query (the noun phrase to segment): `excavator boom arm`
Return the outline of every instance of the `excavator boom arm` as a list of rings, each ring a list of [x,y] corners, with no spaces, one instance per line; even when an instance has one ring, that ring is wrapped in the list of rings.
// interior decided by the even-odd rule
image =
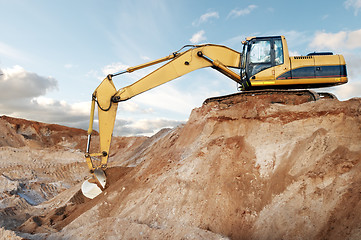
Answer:
[[[227,47],[219,45],[199,45],[201,46],[196,46],[184,52],[178,54],[175,58],[136,82],[119,90],[116,94],[117,101],[123,101],[172,80],[195,70],[206,67],[213,67],[225,74],[220,65],[225,69],[231,70],[227,67],[239,68],[240,62],[240,53]],[[234,73],[233,79],[238,82],[239,74]]]

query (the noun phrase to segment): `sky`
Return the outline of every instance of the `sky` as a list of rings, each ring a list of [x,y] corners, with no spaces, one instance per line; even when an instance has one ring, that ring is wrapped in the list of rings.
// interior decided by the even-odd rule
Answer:
[[[331,51],[345,56],[350,83],[325,90],[336,94],[340,100],[347,100],[354,97],[361,97],[361,0],[275,1],[261,0],[224,0],[110,0],[106,1],[92,0],[0,0],[0,114],[37,121],[87,129],[89,121],[91,94],[106,75],[168,55],[178,50],[184,45],[210,43],[224,45],[241,52],[241,43],[246,37],[284,35],[287,39],[290,55],[303,55],[316,51]],[[200,69],[119,104],[114,133],[119,136],[142,135],[150,136],[165,127],[173,127],[186,122],[193,109],[201,106],[203,101],[208,98],[237,92],[237,86],[234,81],[211,69]],[[131,73],[124,74],[113,79],[118,89],[136,81],[156,68],[152,67]]]

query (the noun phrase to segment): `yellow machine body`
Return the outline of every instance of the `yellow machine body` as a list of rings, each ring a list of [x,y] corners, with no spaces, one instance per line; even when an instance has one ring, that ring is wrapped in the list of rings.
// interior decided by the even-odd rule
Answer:
[[[244,70],[251,85],[243,90],[251,89],[284,88],[288,89],[303,88],[312,88],[334,86],[348,82],[347,76],[345,58],[341,55],[334,55],[330,52],[320,53],[311,53],[306,56],[296,56],[290,57],[286,40],[284,36],[277,37],[267,37],[249,38],[247,42],[244,46],[243,57]]]

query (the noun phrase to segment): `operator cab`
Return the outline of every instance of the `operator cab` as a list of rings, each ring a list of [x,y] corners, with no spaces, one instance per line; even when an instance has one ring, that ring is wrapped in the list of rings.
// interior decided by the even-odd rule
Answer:
[[[250,83],[250,79],[254,79],[256,74],[263,70],[279,65],[282,65],[284,62],[284,58],[282,41],[281,36],[277,36],[273,37],[257,37],[247,38],[243,43],[243,49],[241,63],[241,68],[242,84],[244,89],[248,89],[251,85]]]

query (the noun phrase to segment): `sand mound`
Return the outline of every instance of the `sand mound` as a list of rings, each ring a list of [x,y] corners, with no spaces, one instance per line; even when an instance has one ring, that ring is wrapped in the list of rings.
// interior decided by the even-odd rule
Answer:
[[[114,164],[106,172],[109,181],[107,189],[94,200],[85,199],[79,191],[81,182],[77,182],[53,198],[35,206],[44,209],[32,215],[18,228],[26,237],[56,239],[252,239],[358,239],[361,232],[361,98],[342,102],[337,100],[325,99],[313,102],[275,101],[271,98],[262,96],[235,96],[224,101],[212,102],[193,110],[188,122],[174,129],[165,130],[148,139],[129,139],[128,143],[117,145],[122,149],[112,155],[110,160]],[[17,187],[8,183],[8,189]]]

